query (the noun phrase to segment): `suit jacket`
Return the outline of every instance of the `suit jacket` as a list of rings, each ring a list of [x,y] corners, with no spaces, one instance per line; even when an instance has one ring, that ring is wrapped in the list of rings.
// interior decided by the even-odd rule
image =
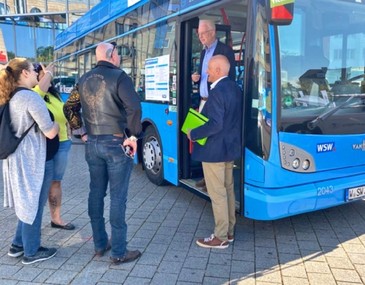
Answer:
[[[231,47],[219,41],[218,41],[215,49],[213,53],[213,56],[218,55],[222,55],[226,56],[230,63],[230,67],[229,76],[231,79],[235,81],[236,77],[235,62],[235,58],[234,53]],[[206,70],[202,71],[202,66],[206,51],[204,48],[201,52],[200,59],[199,70],[199,74],[202,74],[202,72],[206,72]]]
[[[208,137],[206,144],[202,146],[197,143],[194,143],[192,155],[192,159],[197,161],[212,162],[221,162],[232,161],[240,157],[242,145],[241,132],[242,126],[241,122],[242,118],[242,91],[238,85],[228,77],[220,80],[216,86],[209,92],[209,97],[201,113],[210,119],[205,125],[192,129],[190,134],[193,141],[206,137]]]

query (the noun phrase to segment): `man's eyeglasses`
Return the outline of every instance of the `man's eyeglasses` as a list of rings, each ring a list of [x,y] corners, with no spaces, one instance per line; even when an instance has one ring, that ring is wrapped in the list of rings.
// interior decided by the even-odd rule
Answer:
[[[116,42],[111,42],[111,45],[113,45],[113,48],[112,49],[109,57],[112,58],[113,53],[116,48],[117,44]]]
[[[199,37],[204,35],[214,30],[211,29],[203,32],[198,33],[200,32],[197,33]]]

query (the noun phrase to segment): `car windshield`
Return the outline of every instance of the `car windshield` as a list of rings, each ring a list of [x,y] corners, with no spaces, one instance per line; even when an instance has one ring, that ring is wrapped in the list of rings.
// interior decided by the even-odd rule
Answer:
[[[278,27],[279,37],[281,76],[281,95],[278,102],[281,106],[281,116],[279,122],[279,130],[287,132],[325,134],[356,134],[365,132],[365,23],[365,5],[364,1],[348,0],[295,0],[294,19],[291,25]]]

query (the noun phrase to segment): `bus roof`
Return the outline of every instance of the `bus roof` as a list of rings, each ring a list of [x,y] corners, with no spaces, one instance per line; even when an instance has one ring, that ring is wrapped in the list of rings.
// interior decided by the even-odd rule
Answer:
[[[142,5],[149,0],[105,0],[94,6],[91,10],[86,13],[61,33],[57,35],[55,42],[55,50],[73,41],[74,39],[86,34],[91,31],[99,27],[104,23],[108,23],[109,22],[116,17],[125,14],[134,9]]]
[[[55,50],[67,45],[75,40],[104,25],[114,20],[143,5],[150,1],[146,0],[103,0],[75,22],[61,33],[57,35],[55,42]],[[157,5],[162,5],[163,3],[170,2],[169,8],[175,13],[183,13],[187,11],[209,3],[217,1],[218,0],[158,0],[153,2]]]

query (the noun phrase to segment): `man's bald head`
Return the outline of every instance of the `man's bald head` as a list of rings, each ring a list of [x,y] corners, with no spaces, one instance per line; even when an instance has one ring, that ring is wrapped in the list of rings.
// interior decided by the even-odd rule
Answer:
[[[230,64],[228,58],[223,55],[214,55],[210,60],[208,64],[208,71],[207,69],[208,76],[208,80],[209,82],[213,82],[217,80],[222,77],[228,76],[230,68]]]
[[[120,59],[115,48],[114,49],[114,44],[104,42],[99,44],[98,45],[95,52],[96,52],[96,60],[99,61],[106,61],[111,63],[119,67],[120,61]]]
[[[226,56],[222,55],[216,55],[211,58],[213,66],[219,67],[221,75],[224,76],[228,76],[230,67],[230,65],[229,61]]]

